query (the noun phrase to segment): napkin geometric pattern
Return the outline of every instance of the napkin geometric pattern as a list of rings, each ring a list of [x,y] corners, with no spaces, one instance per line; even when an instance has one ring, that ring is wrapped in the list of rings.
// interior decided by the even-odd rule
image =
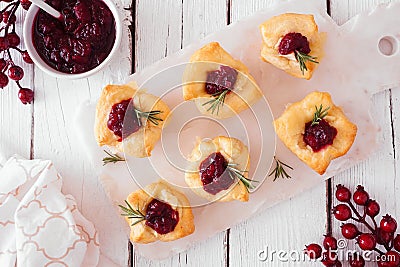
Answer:
[[[62,182],[62,177],[58,174],[51,161],[45,160],[26,160],[15,156],[10,158],[0,171],[0,266],[97,266],[99,258],[99,245],[97,233],[92,223],[85,219],[79,211],[72,195],[65,195],[61,192]]]

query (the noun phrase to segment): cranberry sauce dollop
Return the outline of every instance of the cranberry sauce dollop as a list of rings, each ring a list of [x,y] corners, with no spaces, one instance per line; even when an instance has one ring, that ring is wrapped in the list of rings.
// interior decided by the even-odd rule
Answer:
[[[216,70],[214,71],[208,72],[206,84],[206,92],[211,95],[217,94],[223,91],[228,90],[233,90],[233,87],[237,79],[238,72],[234,69],[230,67],[226,66],[220,66],[220,70]]]
[[[295,51],[298,51],[305,54],[309,54],[311,52],[307,38],[300,33],[296,33],[292,32],[285,35],[280,42],[278,50],[281,55],[287,55]]]
[[[229,188],[234,182],[229,173],[226,169],[228,164],[226,160],[221,153],[213,153],[206,158],[200,165],[200,175],[204,190],[209,193],[215,195],[221,191]]]
[[[164,202],[160,201],[156,199],[154,199],[148,204],[145,217],[146,221],[145,224],[150,227],[158,233],[161,234],[166,234],[172,232],[175,228],[179,221],[179,215],[178,211],[174,210],[170,205]]]
[[[109,114],[109,118],[107,124],[108,128],[116,135],[120,137],[119,141],[122,141],[122,139],[136,132],[141,128],[140,123],[132,104],[130,104],[131,100],[130,98],[119,103],[114,104]]]
[[[53,68],[61,72],[75,74],[85,72],[94,68],[104,61],[111,51],[115,40],[115,20],[110,10],[102,0],[46,0],[46,2],[62,13],[63,17],[60,21],[40,9],[36,16],[33,28],[33,42],[37,52],[46,63]]]
[[[329,124],[326,120],[322,119],[319,124],[311,126],[312,122],[311,121],[305,124],[305,132],[303,138],[304,142],[312,148],[314,152],[318,152],[328,146],[333,144],[333,141],[337,134],[337,129],[329,125]]]

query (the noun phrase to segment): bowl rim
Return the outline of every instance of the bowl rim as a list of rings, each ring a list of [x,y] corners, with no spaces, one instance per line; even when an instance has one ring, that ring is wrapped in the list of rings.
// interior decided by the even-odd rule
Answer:
[[[38,7],[33,4],[31,6],[26,14],[23,26],[23,37],[25,46],[27,51],[35,65],[39,67],[42,71],[56,78],[75,79],[79,79],[88,77],[98,72],[106,66],[111,60],[118,50],[121,43],[122,37],[122,24],[121,17],[117,8],[115,4],[112,0],[101,0],[107,5],[111,12],[114,18],[115,22],[115,26],[116,34],[114,44],[108,56],[99,65],[92,69],[88,71],[82,73],[72,74],[62,72],[55,69],[50,66],[41,58],[33,44],[32,32],[33,28],[33,23],[39,9]]]

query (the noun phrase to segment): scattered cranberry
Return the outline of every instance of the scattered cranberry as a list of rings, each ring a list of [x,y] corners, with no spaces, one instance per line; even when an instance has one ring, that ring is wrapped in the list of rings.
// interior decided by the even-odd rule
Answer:
[[[27,51],[23,51],[25,52],[22,52],[22,57],[25,62],[29,64],[33,64],[33,61],[30,56],[28,52]]]
[[[338,255],[334,252],[325,251],[322,255],[322,258],[321,263],[326,266],[329,267],[333,267],[338,261],[337,256]]]
[[[8,49],[9,47],[8,39],[5,37],[0,37],[0,51],[2,51]]]
[[[153,199],[148,205],[146,211],[145,220],[146,218],[146,225],[150,227],[160,234],[166,234],[172,232],[175,228],[178,223],[179,219],[179,213],[171,207],[171,205],[156,199]]]
[[[380,266],[387,267],[399,267],[400,265],[400,255],[398,252],[394,251],[390,251],[385,254],[386,255],[381,256],[382,261]]]
[[[355,225],[351,223],[346,223],[341,226],[341,232],[344,238],[345,237],[347,239],[355,239],[360,233],[356,225]]]
[[[323,241],[323,247],[327,250],[336,250],[338,248],[337,243],[337,239],[329,235],[326,235]]]
[[[19,45],[20,43],[20,38],[16,33],[12,32],[13,33],[10,33],[6,35],[9,46],[15,47]]]
[[[377,216],[378,215],[380,211],[380,207],[378,203],[374,200],[371,200],[371,199],[367,201],[366,206],[366,214],[371,217],[373,218]]]
[[[393,243],[394,249],[396,249],[399,253],[400,251],[400,234],[398,234],[394,239]]]
[[[377,243],[381,245],[385,245],[389,244],[389,243],[393,238],[394,234],[393,233],[389,233],[384,231],[380,228],[377,228],[376,233],[376,235]]]
[[[348,203],[351,199],[351,194],[350,190],[346,187],[340,184],[336,186],[337,187],[335,195],[338,201],[343,202],[344,202]]]
[[[329,123],[323,119],[317,124],[313,126],[311,121],[305,124],[305,132],[303,136],[303,141],[312,148],[314,152],[318,152],[328,146],[333,144],[333,140],[334,140],[337,134],[337,129],[329,125]]]
[[[20,0],[21,6],[26,10],[28,10],[32,3],[28,0]]]
[[[7,65],[7,62],[2,58],[0,58],[0,72],[2,72]]]
[[[34,98],[34,93],[31,89],[23,88],[19,90],[18,95],[18,96],[20,100],[24,105],[29,104],[31,104]]]
[[[377,243],[374,235],[365,233],[363,233],[358,236],[358,243],[359,247],[363,250],[371,250],[375,249]]]
[[[208,72],[207,77],[206,84],[205,88],[207,93],[211,95],[217,94],[223,91],[228,90],[233,90],[233,88],[237,78],[238,72],[234,69],[230,67],[226,66],[220,66],[220,70],[216,70],[214,71]]]
[[[307,246],[306,247],[304,251],[308,256],[311,259],[319,259],[321,257],[322,253],[322,249],[320,245],[316,244],[311,244]]]
[[[388,215],[384,216],[380,222],[380,226],[381,230],[382,230],[389,233],[393,233],[395,232],[397,228],[397,224],[396,220],[389,215],[387,214]]]
[[[333,213],[336,219],[342,221],[346,221],[351,218],[352,214],[351,210],[347,205],[343,204],[340,204],[333,208]]]
[[[9,81],[8,76],[1,72],[0,73],[0,87],[3,88],[7,86]]]
[[[351,267],[363,267],[365,266],[365,262],[364,258],[360,255],[358,254],[353,255],[350,259],[349,262],[349,263]]]
[[[22,79],[24,75],[24,72],[22,68],[18,66],[13,66],[9,68],[8,73],[9,78],[13,80],[18,81]]]
[[[309,54],[311,52],[307,38],[300,33],[296,33],[292,32],[287,34],[281,39],[278,50],[281,55],[286,55],[291,53],[297,51],[301,52],[305,54]]]
[[[369,194],[365,191],[363,186],[359,185],[358,187],[357,185],[357,189],[353,196],[353,199],[356,204],[361,206],[365,206],[369,199]]]

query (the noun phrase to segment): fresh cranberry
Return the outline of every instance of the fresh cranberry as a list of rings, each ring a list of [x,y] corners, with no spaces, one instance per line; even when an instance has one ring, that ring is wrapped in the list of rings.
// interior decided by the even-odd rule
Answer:
[[[358,184],[357,189],[353,196],[353,199],[356,204],[361,206],[365,206],[367,203],[369,199],[369,195],[365,190],[363,186],[359,185]]]
[[[6,75],[2,72],[0,72],[0,88],[3,88],[7,86],[9,81],[8,76]]]
[[[400,251],[400,234],[398,234],[394,239],[393,243],[394,249],[396,249],[399,253]]]
[[[351,223],[346,223],[341,226],[341,232],[344,238],[349,239],[355,239],[359,234],[360,233],[356,225],[355,225]]]
[[[325,251],[322,255],[322,259],[321,262],[324,266],[331,267],[335,266],[338,261],[337,256],[338,255],[334,252]]]
[[[29,104],[31,104],[34,98],[34,93],[31,89],[23,88],[19,90],[18,95],[18,96],[20,100],[24,105]]]
[[[10,33],[6,35],[9,46],[11,46],[15,47],[19,45],[20,43],[20,37],[15,33]]]
[[[343,202],[349,203],[348,202],[350,201],[351,197],[351,191],[346,187],[340,184],[336,186],[337,187],[335,195],[338,201]]]
[[[400,265],[400,255],[398,252],[394,251],[390,251],[381,257],[382,261],[381,266],[388,267],[399,267]]]
[[[380,226],[381,230],[382,230],[389,233],[393,233],[396,231],[397,227],[397,223],[395,219],[393,218],[388,214],[385,216],[384,216],[380,222]]]
[[[349,263],[351,267],[363,267],[365,266],[365,262],[364,258],[360,255],[358,254],[353,255],[350,259],[349,262]]]
[[[0,51],[2,51],[8,49],[9,47],[8,39],[5,37],[0,37]]]
[[[3,22],[6,23],[11,23],[11,24],[15,22],[16,21],[16,17],[15,14],[12,14],[12,16],[10,11],[5,11],[3,14],[2,19],[3,17]]]
[[[342,204],[340,204],[333,208],[333,213],[336,219],[340,221],[345,221],[351,218],[352,214],[351,210],[348,205]]]
[[[337,129],[329,125],[329,124],[326,120],[322,119],[318,124],[312,125],[311,121],[305,124],[305,132],[303,136],[304,142],[312,148],[314,152],[318,152],[328,146],[333,144],[333,140],[334,140],[337,134]]]
[[[307,38],[300,33],[298,33],[292,32],[287,34],[281,39],[278,50],[281,55],[286,55],[296,51],[298,51],[305,54],[309,54],[311,52]]]
[[[366,233],[363,233],[359,235],[357,240],[358,242],[359,247],[363,250],[371,250],[375,249],[377,243],[374,235]]]
[[[311,244],[305,247],[304,251],[308,256],[311,259],[319,259],[322,255],[322,249],[320,245],[316,244]]]
[[[227,170],[226,171],[228,163],[221,153],[217,152],[218,153],[213,153],[201,162],[199,170],[204,190],[209,193],[215,195],[221,191],[229,188],[234,182],[234,181]]]
[[[366,206],[366,214],[371,217],[373,218],[377,216],[378,215],[380,211],[380,207],[378,203],[374,200],[371,200],[371,199],[367,201]]]
[[[7,65],[7,62],[3,59],[5,58],[0,58],[0,72],[2,72]]]
[[[233,88],[237,78],[238,72],[234,69],[230,67],[226,66],[220,66],[220,70],[217,70],[209,72],[208,71],[206,83],[205,89],[206,87],[206,92],[211,95],[217,94],[223,91],[228,90],[233,90]]]
[[[30,2],[32,1],[26,0],[20,0],[21,6],[24,8],[22,9],[28,10],[30,7],[32,3]]]
[[[140,129],[140,122],[132,105],[130,105],[131,99],[128,99],[113,105],[109,117],[107,124],[108,128],[116,135],[121,138],[118,140],[122,142],[122,139],[136,132]]]
[[[9,78],[13,80],[18,81],[22,79],[24,75],[24,72],[22,68],[18,66],[13,66],[8,69],[8,74]]]
[[[22,53],[22,57],[25,62],[29,64],[33,64],[33,62],[28,52],[27,51],[23,51]]]
[[[389,243],[393,238],[394,234],[392,233],[386,232],[381,229],[382,228],[377,228],[376,235],[377,243],[381,245],[389,244]]]
[[[154,230],[159,234],[168,234],[174,230],[179,221],[179,213],[171,207],[171,205],[156,199],[153,199],[147,206],[145,218],[146,220],[145,224],[150,227]]]
[[[329,235],[326,235],[323,241],[323,247],[327,250],[336,250],[338,248],[337,243],[337,239]]]

